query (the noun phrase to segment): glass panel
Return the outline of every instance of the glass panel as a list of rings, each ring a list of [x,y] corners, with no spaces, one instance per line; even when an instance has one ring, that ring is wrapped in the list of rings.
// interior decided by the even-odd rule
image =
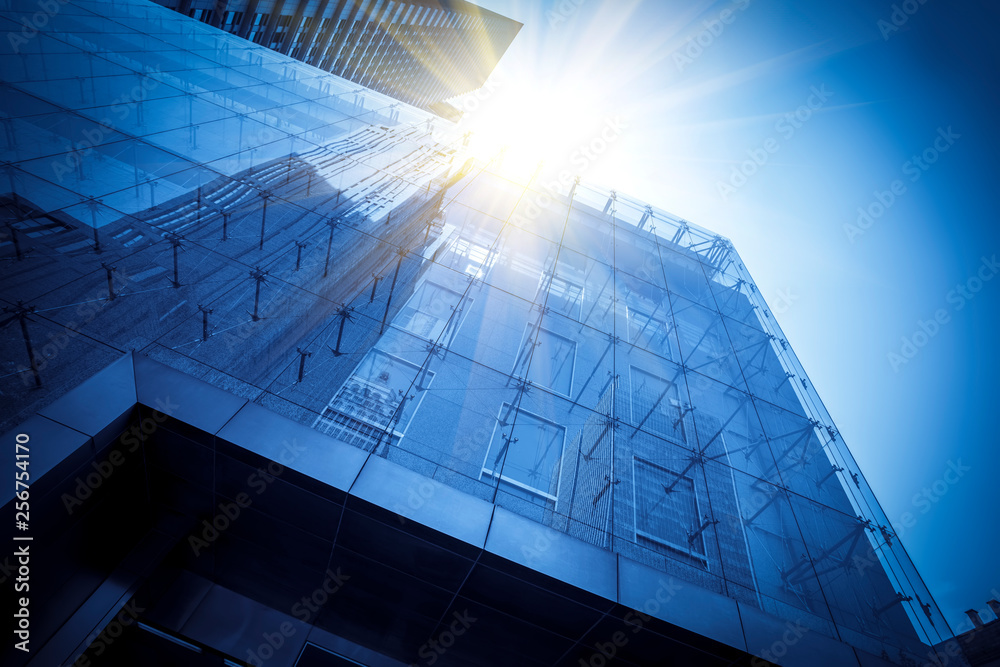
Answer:
[[[425,282],[420,285],[401,311],[394,324],[415,335],[433,341],[437,340],[444,331],[462,297],[461,293],[446,288],[431,282]]]
[[[14,366],[0,381],[11,414],[31,412],[127,349],[136,349],[382,457],[588,542],[877,653],[886,645],[911,651],[914,622],[925,638],[941,637],[944,622],[742,262],[726,239],[623,194],[578,183],[561,193],[541,192],[500,167],[472,160],[453,131],[426,113],[150,3],[81,1],[64,6],[19,53],[0,53],[7,81],[2,99],[4,218],[5,298],[36,308],[27,321],[42,386],[38,390],[18,327],[10,320],[2,347]],[[50,277],[54,262],[68,279],[55,286]],[[343,53],[333,59],[352,67],[358,59]]]
[[[501,479],[503,490],[534,502],[555,501],[558,497],[559,468],[565,443],[565,429],[504,402],[497,417],[497,424],[483,467],[483,474]]]
[[[705,545],[702,528],[702,517],[696,492],[694,480],[639,458],[634,458],[636,532],[638,541],[647,540],[656,542],[676,551],[698,558],[705,558]]]
[[[576,355],[576,343],[547,329],[528,324],[525,339],[513,370],[515,376],[523,376],[533,383],[552,389],[561,394],[568,395],[572,394]]]
[[[371,452],[387,437],[399,438],[404,434],[418,405],[414,392],[420,393],[430,386],[434,373],[376,349],[367,353],[352,375],[338,391],[316,421],[314,428]]]

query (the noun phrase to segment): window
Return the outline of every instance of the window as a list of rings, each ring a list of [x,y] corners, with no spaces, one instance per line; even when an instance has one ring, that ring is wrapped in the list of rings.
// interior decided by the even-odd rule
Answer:
[[[482,475],[498,479],[512,492],[535,502],[555,501],[558,494],[559,473],[565,438],[565,429],[524,411],[514,409],[510,404],[504,402],[483,467]]]
[[[631,397],[631,411],[632,423],[639,428],[671,439],[682,443],[686,440],[683,418],[684,414],[678,395],[677,385],[670,381],[632,366],[630,370],[632,392]]]
[[[575,362],[576,342],[545,329],[528,325],[520,352],[513,371],[514,376],[524,376],[527,369],[526,379],[538,385],[552,389],[564,395],[571,396]]]
[[[435,341],[440,337],[461,300],[462,295],[433,283],[425,282],[420,285],[394,320],[394,324],[420,337]]]
[[[582,320],[582,310],[584,291],[583,285],[557,276],[552,276],[548,288],[548,297],[544,304],[553,312],[559,313],[575,320]]]
[[[656,354],[672,359],[670,340],[671,326],[663,320],[651,316],[640,311],[628,307],[628,328],[629,342]]]
[[[697,495],[693,480],[638,457],[633,457],[635,526],[637,542],[652,542],[704,560],[706,553]]]
[[[314,423],[314,428],[368,451],[380,443],[394,444],[401,439],[416,410],[423,393],[433,379],[434,373],[374,348],[365,357]]]
[[[727,348],[723,346],[721,339],[715,331],[717,320],[706,322],[704,326],[700,326],[688,321],[678,318],[678,332],[682,351],[685,357],[685,363],[704,373],[706,368],[721,368],[721,363],[724,359],[724,351],[728,352]]]
[[[497,259],[498,253],[491,252],[489,248],[464,237],[460,237],[454,242],[449,250],[453,254],[448,265],[462,272],[475,278],[484,278]]]

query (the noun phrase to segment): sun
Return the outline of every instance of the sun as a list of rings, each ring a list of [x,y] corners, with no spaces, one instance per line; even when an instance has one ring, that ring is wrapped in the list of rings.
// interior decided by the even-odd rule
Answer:
[[[532,81],[499,78],[499,82],[490,82],[480,90],[452,101],[464,114],[457,130],[471,133],[468,148],[473,156],[484,161],[493,161],[496,169],[520,175],[530,174],[538,169],[541,162],[547,168],[569,165],[575,153],[585,148],[600,132],[606,120],[599,111],[599,102],[587,86],[568,82]]]

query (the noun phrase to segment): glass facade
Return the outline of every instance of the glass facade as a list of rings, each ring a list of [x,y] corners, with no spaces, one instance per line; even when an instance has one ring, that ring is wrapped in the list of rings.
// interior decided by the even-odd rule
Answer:
[[[481,87],[520,29],[521,24],[470,3],[458,1],[432,3],[407,0],[356,0],[335,3],[293,2],[258,3],[247,0],[235,0],[222,3],[205,0],[158,0],[159,4],[206,23],[408,103],[448,116],[461,115],[442,101]]]
[[[919,640],[934,639],[941,620],[736,252],[725,239],[615,193],[577,186],[565,197],[523,187],[496,194],[498,177],[487,170],[458,182],[461,194],[449,205],[433,260],[412,258],[411,298],[372,345],[378,354],[407,362],[402,388],[388,372],[377,384],[408,431],[387,427],[384,418],[353,423],[358,432],[384,431],[370,451],[573,536],[873,652],[919,656]],[[414,330],[414,302],[436,315]],[[369,333],[379,329],[377,308],[366,325]],[[354,374],[365,373],[371,358],[365,355]],[[489,202],[489,211],[476,210],[474,202]],[[366,294],[355,305],[364,312]]]
[[[859,648],[903,662],[948,635],[947,626],[735,249],[726,239],[616,192],[578,184],[560,193],[465,155],[463,139],[435,126],[430,115],[156,5],[130,0],[111,3],[73,2],[37,19],[38,5],[17,0],[2,14],[3,28],[16,36],[2,46],[4,146],[4,306],[25,325],[3,329],[5,429],[132,348],[353,446],[569,535]]]

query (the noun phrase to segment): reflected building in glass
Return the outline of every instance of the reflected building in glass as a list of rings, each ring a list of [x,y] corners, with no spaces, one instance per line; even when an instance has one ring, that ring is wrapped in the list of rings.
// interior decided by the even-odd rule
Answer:
[[[16,38],[4,52],[3,335],[3,431],[30,450],[31,652],[5,646],[4,664],[302,665],[917,665],[951,633],[731,242],[651,205],[578,182],[546,184],[468,155],[464,138],[420,110],[151,3],[134,0],[107,3],[62,3],[35,32],[19,30],[38,7],[17,1],[1,17]],[[3,519],[14,526],[17,498],[8,486]],[[5,457],[4,476],[17,473],[15,459]],[[5,560],[3,586],[16,583]]]

